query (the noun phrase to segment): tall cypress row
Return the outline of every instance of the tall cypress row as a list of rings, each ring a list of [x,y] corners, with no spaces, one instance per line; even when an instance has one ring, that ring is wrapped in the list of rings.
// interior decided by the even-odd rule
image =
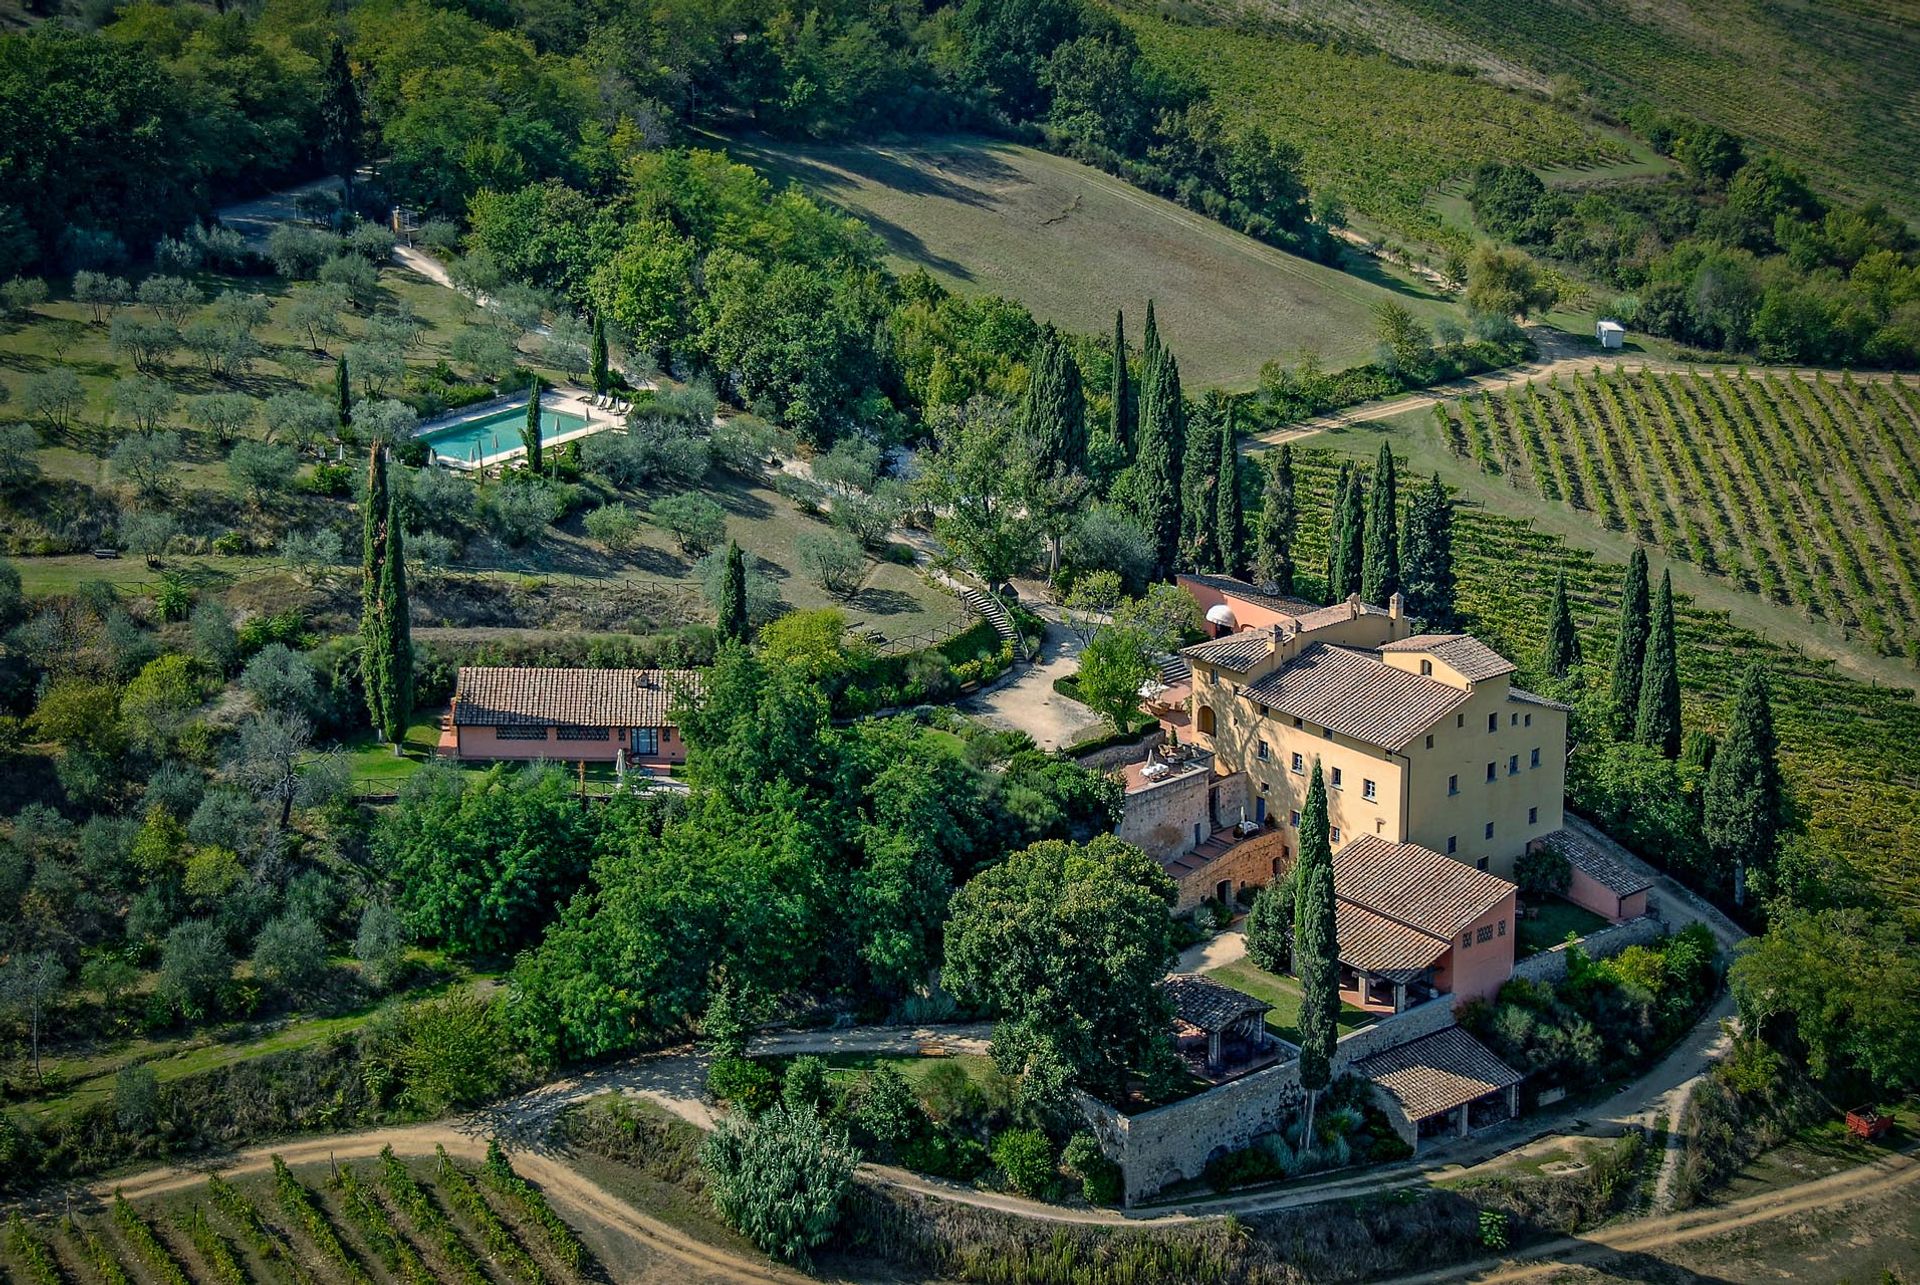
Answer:
[[[1143,326],[1142,352],[1143,356],[1143,370],[1148,372],[1146,378],[1152,378],[1162,349],[1158,331],[1153,300],[1148,299]]]
[[[1545,662],[1547,673],[1556,678],[1565,678],[1581,664],[1582,657],[1578,633],[1571,616],[1566,590],[1565,575],[1557,575],[1549,616]]]
[[[603,316],[596,313],[593,319],[591,347],[591,383],[596,394],[604,394],[610,387],[610,362],[608,344]]]
[[[1362,471],[1357,467],[1350,471],[1347,482],[1348,493],[1345,506],[1344,549],[1345,583],[1339,596],[1343,599],[1359,592],[1364,572],[1366,499]]]
[[[1182,432],[1178,377],[1169,353],[1158,350],[1151,377],[1143,381],[1139,429],[1133,483],[1139,519],[1153,537],[1155,553],[1154,580],[1166,579],[1177,564],[1180,529],[1180,497],[1178,471]]]
[[[1615,721],[1615,736],[1632,735],[1637,727],[1637,714],[1650,611],[1648,558],[1643,548],[1636,546],[1630,559],[1623,587],[1611,682],[1611,697]]]
[[[1220,434],[1220,454],[1217,471],[1214,529],[1218,566],[1223,574],[1243,578],[1246,572],[1245,560],[1244,518],[1240,496],[1238,435],[1235,404],[1229,400],[1222,418]]]
[[[1744,904],[1750,881],[1758,876],[1763,896],[1774,868],[1779,841],[1788,821],[1787,796],[1778,761],[1778,740],[1771,712],[1769,689],[1765,669],[1757,663],[1747,672],[1736,699],[1728,731],[1714,753],[1702,791],[1702,822],[1707,845],[1733,885],[1736,904]]]
[[[1263,504],[1256,545],[1256,575],[1259,583],[1280,594],[1291,596],[1294,592],[1294,570],[1293,547],[1297,529],[1298,511],[1290,444],[1282,443],[1276,457],[1268,459],[1264,474]]]
[[[337,358],[335,377],[336,414],[339,425],[343,428],[351,423],[351,388],[348,368],[345,352]]]
[[[745,642],[749,634],[749,621],[746,598],[745,556],[737,542],[729,541],[726,553],[725,568],[717,617],[716,627],[723,641]]]
[[[1677,759],[1682,745],[1680,690],[1677,671],[1677,651],[1670,571],[1663,571],[1662,581],[1654,600],[1642,667],[1642,679],[1636,706],[1635,740],[1657,750],[1668,759]]]
[[[1338,948],[1327,797],[1321,765],[1316,759],[1299,826],[1299,855],[1294,875],[1295,891],[1293,966],[1303,994],[1298,1024],[1300,1085],[1309,1093],[1303,1148],[1310,1148],[1318,1095],[1331,1082],[1331,1063],[1338,1036]]]
[[[541,429],[541,402],[542,386],[540,378],[536,375],[532,380],[526,418],[522,433],[527,468],[536,475],[543,472],[543,453]]]
[[[1362,570],[1360,594],[1367,603],[1385,603],[1402,588],[1399,556],[1397,481],[1393,456],[1389,445],[1383,441],[1376,461],[1364,524]]]

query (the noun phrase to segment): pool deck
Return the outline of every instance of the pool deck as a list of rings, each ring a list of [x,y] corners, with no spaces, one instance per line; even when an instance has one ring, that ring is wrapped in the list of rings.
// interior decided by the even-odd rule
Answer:
[[[583,427],[542,439],[543,448],[562,444],[620,425],[622,417],[615,412],[591,406],[591,393],[582,390],[545,388],[542,393],[542,410],[578,416],[586,421]],[[414,434],[417,438],[482,419],[512,407],[524,407],[527,399],[523,392],[494,398],[420,425]],[[477,471],[524,456],[525,446],[516,445],[511,449],[486,456],[477,461],[434,451],[434,459],[450,468]]]

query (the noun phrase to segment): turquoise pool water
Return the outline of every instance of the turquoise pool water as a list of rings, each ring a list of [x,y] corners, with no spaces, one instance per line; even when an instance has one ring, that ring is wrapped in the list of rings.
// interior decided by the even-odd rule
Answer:
[[[437,455],[464,461],[476,461],[521,448],[527,408],[523,405],[505,408],[469,421],[421,433],[420,437]],[[543,409],[541,423],[542,442],[587,427],[587,422],[582,416]]]

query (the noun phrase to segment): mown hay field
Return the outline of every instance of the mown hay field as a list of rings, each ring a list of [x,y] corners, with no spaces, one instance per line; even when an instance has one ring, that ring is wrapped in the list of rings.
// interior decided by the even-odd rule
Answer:
[[[1160,332],[1178,355],[1187,387],[1248,387],[1269,358],[1291,360],[1306,346],[1334,367],[1370,360],[1373,348],[1371,308],[1396,297],[1422,315],[1433,316],[1445,305],[1411,286],[1404,294],[1358,276],[1289,255],[1084,165],[1021,146],[958,136],[904,146],[797,147],[755,140],[728,144],[730,153],[775,178],[793,181],[865,220],[884,239],[893,263],[902,270],[922,268],[957,292],[1002,294],[1028,306],[1040,319],[1079,332],[1110,333],[1115,309],[1124,309],[1136,344],[1145,301],[1153,298]]]

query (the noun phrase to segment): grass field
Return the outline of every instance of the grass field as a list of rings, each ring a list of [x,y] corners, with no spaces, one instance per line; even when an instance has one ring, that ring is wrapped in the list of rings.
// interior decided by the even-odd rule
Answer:
[[[1569,933],[1583,937],[1606,926],[1607,920],[1568,901],[1554,898],[1536,906],[1530,906],[1531,913],[1518,921],[1516,955],[1522,958],[1559,945],[1565,941]]]
[[[759,141],[729,143],[731,153],[776,178],[795,181],[867,221],[883,239],[896,267],[923,268],[956,291],[1003,294],[1027,305],[1040,319],[1082,332],[1109,333],[1115,309],[1124,309],[1136,343],[1145,302],[1154,299],[1159,330],[1179,357],[1187,387],[1250,387],[1263,361],[1291,358],[1308,345],[1333,367],[1368,360],[1373,348],[1370,311],[1380,301],[1397,296],[1427,316],[1445,305],[1423,287],[1388,279],[1398,290],[1281,252],[1083,165],[1028,148],[977,139],[954,138],[903,147],[795,147]]]
[[[1658,0],[1632,5],[1586,0],[1541,4],[1517,0],[1199,0],[1177,11],[1226,27],[1264,24],[1308,40],[1335,40],[1384,50],[1402,59],[1464,67],[1489,80],[1545,90],[1557,75],[1570,77],[1601,105],[1617,112],[1640,102],[1706,120],[1782,152],[1829,190],[1857,199],[1880,197],[1911,217],[1920,207],[1920,119],[1909,108],[1920,85],[1920,8],[1909,0],[1880,5],[1834,4],[1813,0]]]
[[[1491,158],[1548,170],[1613,165],[1633,158],[1627,141],[1541,99],[1474,78],[1406,66],[1382,56],[1341,52],[1325,46],[1212,25],[1174,20],[1127,5],[1119,16],[1133,28],[1151,65],[1206,85],[1230,120],[1261,123],[1300,149],[1309,187],[1336,193],[1357,213],[1402,234],[1432,235],[1443,227],[1440,215],[1426,205],[1430,194]]]
[[[1769,668],[1784,774],[1811,831],[1834,850],[1848,854],[1885,893],[1909,905],[1920,905],[1920,764],[1904,747],[1920,745],[1920,708],[1912,688],[1860,681],[1801,645],[1809,630],[1757,632],[1756,595],[1714,590],[1715,577],[1677,575],[1676,617],[1685,726],[1724,730],[1727,709],[1748,667],[1757,660]],[[1469,628],[1522,667],[1523,677],[1539,670],[1555,573],[1564,572],[1591,682],[1604,683],[1611,657],[1624,559],[1632,541],[1486,477],[1433,445],[1431,416],[1421,412],[1406,420],[1316,437],[1294,447],[1301,501],[1302,567],[1321,565],[1335,471],[1340,460],[1371,461],[1384,435],[1407,450],[1409,471],[1423,475],[1436,466],[1456,489],[1455,553],[1459,604]],[[1743,611],[1739,621],[1705,599],[1730,600]],[[1702,584],[1701,599],[1685,593],[1688,583]]]
[[[1573,508],[1740,587],[1832,621],[1874,651],[1920,663],[1920,391],[1907,384],[1768,376],[1762,381],[1731,372],[1701,375],[1644,372],[1556,381],[1458,403],[1443,426],[1451,450],[1492,476]]]

